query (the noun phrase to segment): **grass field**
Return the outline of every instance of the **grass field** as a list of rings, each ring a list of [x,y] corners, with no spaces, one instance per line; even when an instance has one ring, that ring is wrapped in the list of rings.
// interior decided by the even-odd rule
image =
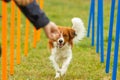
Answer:
[[[14,71],[15,69],[15,74],[12,76],[8,74],[8,80],[54,80],[55,72],[49,60],[50,52],[48,48],[48,40],[45,35],[43,31],[41,33],[41,39],[37,44],[36,48],[33,48],[33,28],[32,24],[30,27],[29,38],[29,50],[28,57],[26,57],[24,56],[24,52],[25,26],[25,18],[22,14],[21,33],[21,64],[19,65],[16,64],[16,48],[15,51],[15,59],[14,64],[15,62]],[[73,58],[71,62],[66,75],[58,80],[111,80],[112,71],[113,61],[114,50],[115,32],[115,28],[116,24],[114,24],[114,29],[112,41],[113,41],[112,48],[111,60],[110,65],[110,73],[108,74],[105,73],[105,62],[104,63],[100,63],[100,54],[97,54],[94,47],[91,46],[91,38],[85,38],[78,44],[73,47]],[[44,10],[51,21],[54,21],[57,25],[68,26],[72,26],[71,21],[72,18],[75,17],[79,17],[82,19],[87,30],[88,21],[90,4],[90,0],[45,0],[44,5]],[[108,38],[108,32],[110,13],[110,4],[111,4],[110,0],[104,0],[104,50],[105,48],[104,55],[105,61],[106,61],[107,42]],[[8,36],[7,37],[8,41],[7,58],[8,67],[7,68],[9,74],[10,68],[9,70],[10,58],[10,27],[10,15],[11,7],[9,2],[8,7],[8,28],[7,32]],[[117,80],[120,80],[120,59],[119,60],[118,65]],[[17,30],[15,30],[15,49],[16,47],[16,36]],[[115,11],[115,20],[114,20],[116,23],[116,19],[117,11]],[[1,42],[1,26],[0,28],[0,44]],[[1,79],[1,69],[2,69],[0,64],[0,77]],[[0,15],[1,13],[1,0],[0,2]],[[0,27],[1,25],[1,18],[0,20]],[[17,29],[17,26],[15,26],[15,29]],[[0,63],[1,63],[1,57],[0,59]],[[120,54],[119,53],[119,58],[120,58]],[[117,10],[117,6],[116,4],[116,8]],[[98,21],[96,20],[95,20],[96,22]]]

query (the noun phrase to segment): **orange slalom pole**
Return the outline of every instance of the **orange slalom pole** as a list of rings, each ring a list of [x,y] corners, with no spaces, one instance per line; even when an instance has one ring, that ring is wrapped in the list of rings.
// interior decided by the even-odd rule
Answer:
[[[40,40],[40,36],[41,30],[40,29],[38,30],[34,29],[34,34],[33,45],[34,49],[36,46],[36,42]],[[43,0],[38,1],[38,0],[35,1],[38,3],[40,2],[40,7],[42,10],[43,6]]]
[[[7,5],[3,0],[2,3],[2,63],[1,61],[2,65],[2,78],[1,76],[2,80],[7,80]]]
[[[28,43],[29,31],[30,23],[28,19],[26,19],[26,27],[25,38],[25,42],[24,53],[26,57],[28,53]]]
[[[17,20],[17,64],[20,64],[20,32],[21,34],[20,30],[21,18],[21,16],[19,8],[18,7]]]
[[[44,0],[40,0],[40,4],[39,2],[40,5],[40,8],[43,9]]]
[[[37,31],[37,41],[40,41],[40,34],[41,36],[40,32],[41,34],[41,29],[40,29],[38,30]]]
[[[36,36],[37,32],[36,28],[34,28],[34,32],[33,36],[34,34],[33,41],[33,45],[34,49],[36,46],[37,38],[37,34]]]
[[[13,0],[11,2],[11,25],[10,29],[11,33],[10,34],[10,74],[13,75],[14,73],[14,30],[15,16],[15,4]]]
[[[37,38],[37,30],[34,28],[33,40],[33,48],[37,47],[36,46]],[[38,3],[38,0],[35,1]]]
[[[36,33],[37,33],[37,39],[36,41],[40,41],[40,30],[41,32],[40,28],[39,31],[38,29]],[[39,5],[39,1],[37,0],[36,1]],[[36,35],[36,34],[35,34],[35,35]]]
[[[37,41],[40,41],[41,30],[40,28],[37,32]],[[43,9],[43,6],[44,0],[38,0],[40,1],[37,0],[37,2],[38,2],[41,9]]]
[[[37,3],[40,1],[36,0]]]

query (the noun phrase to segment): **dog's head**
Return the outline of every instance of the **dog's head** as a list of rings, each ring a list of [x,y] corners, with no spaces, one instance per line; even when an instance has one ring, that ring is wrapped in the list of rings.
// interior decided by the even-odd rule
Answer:
[[[70,28],[64,27],[59,27],[60,35],[60,37],[55,41],[54,42],[56,43],[55,46],[59,47],[57,48],[62,48],[66,43],[70,44],[72,47],[73,43],[72,41],[75,36],[76,36],[75,32],[76,31]],[[53,44],[51,45],[55,45],[53,43],[53,41],[51,41],[49,42]]]

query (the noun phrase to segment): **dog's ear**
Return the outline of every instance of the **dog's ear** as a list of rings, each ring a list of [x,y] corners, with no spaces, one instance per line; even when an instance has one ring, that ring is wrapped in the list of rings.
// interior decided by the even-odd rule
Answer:
[[[71,29],[69,29],[69,36],[70,38],[68,39],[72,40],[76,35],[75,30]]]
[[[50,39],[48,45],[49,43],[49,47],[50,49],[54,47],[53,45],[53,41],[51,40]]]

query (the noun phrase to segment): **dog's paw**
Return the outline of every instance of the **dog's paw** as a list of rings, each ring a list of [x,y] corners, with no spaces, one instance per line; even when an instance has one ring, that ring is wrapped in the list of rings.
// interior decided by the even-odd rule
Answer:
[[[60,75],[63,76],[65,75],[66,71],[66,70],[61,69]]]
[[[60,73],[57,72],[55,78],[55,79],[60,78]]]
[[[61,72],[61,76],[64,76],[65,74],[65,72]]]

